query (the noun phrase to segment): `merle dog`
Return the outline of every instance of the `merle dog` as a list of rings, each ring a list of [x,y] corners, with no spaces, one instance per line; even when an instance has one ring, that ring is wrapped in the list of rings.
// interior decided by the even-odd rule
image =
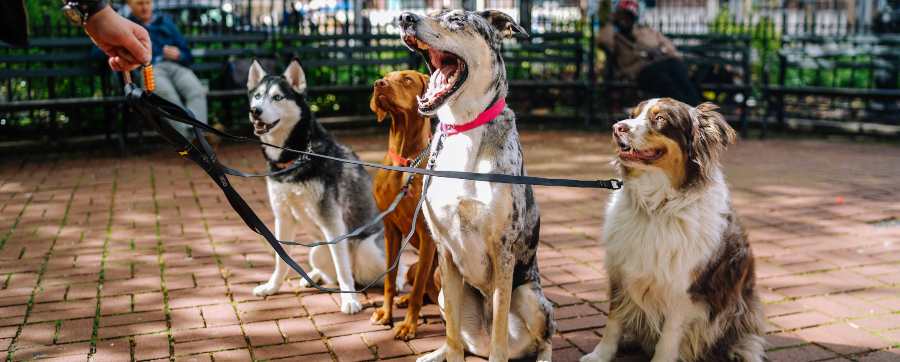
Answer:
[[[426,193],[427,204],[424,214],[439,251],[442,283],[441,305],[447,326],[447,341],[437,350],[420,358],[420,361],[463,361],[465,351],[499,361],[515,358],[535,358],[540,361],[550,361],[552,349],[550,338],[555,329],[551,305],[542,292],[536,257],[540,220],[539,211],[530,186],[468,181],[448,178],[434,178]],[[507,15],[497,11],[476,12],[455,10],[436,13],[425,17],[409,13],[400,14],[402,38],[406,45],[424,56],[432,73],[427,90],[418,100],[420,112],[427,115],[436,114],[440,120],[444,146],[434,160],[436,170],[499,173],[517,175],[526,174],[513,111],[505,106],[507,87],[505,68],[500,52],[501,39],[528,34]],[[435,136],[432,148],[439,142]]]

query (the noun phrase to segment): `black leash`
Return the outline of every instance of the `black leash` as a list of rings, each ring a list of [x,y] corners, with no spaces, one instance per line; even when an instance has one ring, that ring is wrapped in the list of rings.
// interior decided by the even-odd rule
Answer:
[[[323,287],[314,282],[301,266],[287,252],[281,244],[309,246],[329,245],[359,235],[377,223],[396,208],[408,192],[414,176],[410,176],[390,206],[373,220],[351,232],[329,241],[306,243],[278,240],[228,181],[227,175],[243,177],[263,177],[284,174],[302,165],[302,157],[287,168],[262,174],[251,174],[221,164],[203,136],[204,131],[239,142],[249,142],[298,153],[303,156],[324,158],[340,162],[393,171],[424,175],[422,193],[417,203],[410,229],[402,241],[400,251],[405,250],[415,232],[418,216],[424,203],[425,195],[433,177],[442,177],[501,183],[546,186],[619,189],[622,185],[621,180],[575,180],[499,174],[433,170],[436,158],[442,147],[443,134],[439,133],[434,150],[425,169],[417,168],[427,148],[419,155],[412,167],[390,166],[356,160],[351,160],[273,145],[256,139],[228,134],[196,120],[190,112],[150,92],[146,92],[129,81],[131,77],[126,77],[125,95],[132,107],[157,129],[161,136],[176,147],[178,154],[193,161],[213,179],[223,192],[230,204],[249,228],[264,238],[280,258],[314,288],[320,291],[342,293],[360,293],[374,286],[386,275],[399,266],[400,254],[392,261],[392,265],[360,290],[345,290]],[[174,128],[166,119],[175,121],[193,126],[198,145],[193,144]],[[163,116],[155,118],[154,113]]]
[[[342,290],[338,288],[326,288],[313,281],[305,271],[287,252],[276,237],[228,181],[227,174],[218,162],[215,155],[202,136],[201,129],[194,128],[194,134],[199,136],[198,140],[199,146],[192,143],[176,130],[165,120],[154,116],[154,113],[163,113],[168,117],[174,109],[181,117],[191,117],[188,112],[152,93],[146,92],[132,83],[127,83],[125,89],[126,98],[134,109],[150,123],[154,126],[162,137],[175,146],[179,155],[192,161],[204,170],[223,192],[230,205],[250,229],[264,238],[280,258],[314,288],[323,292],[346,293],[360,293],[374,286],[390,271],[396,268],[399,264],[399,257],[393,262],[393,266],[359,290]],[[165,112],[157,112],[167,108],[171,111]],[[413,223],[413,228],[408,236],[416,229]]]
[[[492,173],[480,173],[456,171],[443,171],[401,166],[391,166],[357,160],[352,160],[293,149],[286,147],[270,144],[260,140],[248,137],[232,135],[214,128],[196,120],[189,116],[179,107],[170,103],[163,106],[158,106],[157,110],[164,116],[178,122],[190,125],[203,130],[237,142],[258,144],[308,156],[332,160],[349,164],[361,165],[366,167],[438,177],[511,184],[525,184],[539,186],[549,186],[587,188],[599,188],[616,190],[622,188],[622,181],[617,179],[601,180],[582,180],[511,175]]]
[[[407,195],[414,180],[414,176],[410,176],[401,188],[400,192],[397,194],[391,204],[383,211],[370,221],[351,232],[334,238],[328,241],[321,241],[310,243],[306,243],[294,241],[278,241],[282,244],[310,247],[335,244],[344,240],[362,235],[365,231],[382,222],[385,217],[396,209],[403,198]],[[416,158],[413,163],[416,167],[421,161],[423,156],[427,154],[428,148],[425,148]]]

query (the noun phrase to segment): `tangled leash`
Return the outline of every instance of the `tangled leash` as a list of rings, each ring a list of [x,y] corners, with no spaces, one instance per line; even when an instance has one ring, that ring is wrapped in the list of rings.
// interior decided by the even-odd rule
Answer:
[[[500,174],[434,170],[436,157],[443,147],[444,132],[439,130],[426,168],[418,168],[428,148],[424,149],[410,166],[392,166],[319,154],[307,150],[303,151],[270,144],[257,139],[229,134],[196,120],[189,111],[164,99],[153,93],[154,86],[152,65],[146,65],[142,70],[145,81],[146,91],[134,84],[128,72],[123,72],[126,100],[146,121],[154,126],[162,137],[175,147],[179,155],[192,161],[202,168],[223,192],[231,206],[249,228],[264,238],[277,255],[312,287],[322,292],[341,293],[361,293],[374,286],[386,275],[399,266],[400,255],[406,248],[415,232],[418,218],[424,203],[426,193],[433,177],[440,177],[511,184],[589,188],[621,189],[621,180],[576,180]],[[222,164],[203,136],[205,131],[240,143],[254,143],[300,154],[306,157],[314,157],[367,167],[411,174],[390,206],[369,222],[348,233],[330,240],[309,243],[279,240],[258,216],[228,181],[227,175],[242,177],[264,177],[286,174],[303,164],[299,160],[287,168],[260,174],[247,173]],[[357,290],[346,290],[323,287],[314,281],[305,271],[287,252],[282,245],[297,245],[311,247],[334,244],[361,235],[381,221],[394,210],[408,193],[415,175],[424,176],[421,194],[415,208],[410,229],[401,242],[401,251],[388,268],[371,282]],[[193,143],[176,130],[167,119],[192,126],[198,144]]]

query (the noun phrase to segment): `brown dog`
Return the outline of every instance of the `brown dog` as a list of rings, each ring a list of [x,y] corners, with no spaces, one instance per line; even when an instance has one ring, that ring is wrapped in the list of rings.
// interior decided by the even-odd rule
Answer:
[[[409,166],[418,155],[429,146],[431,133],[431,120],[418,114],[416,96],[422,95],[427,87],[429,76],[413,71],[395,71],[376,81],[370,107],[380,123],[390,113],[392,121],[389,138],[389,149],[382,162],[387,165]],[[423,217],[420,213],[417,221],[415,234],[409,242],[419,250],[419,258],[415,267],[411,267],[408,275],[416,274],[410,280],[413,286],[411,293],[407,298],[408,308],[404,321],[394,329],[395,338],[407,340],[415,337],[420,310],[426,293],[433,302],[437,300],[438,288],[435,284],[436,248]],[[421,176],[413,182],[407,195],[395,210],[384,219],[385,232],[386,260],[389,267],[398,256],[403,238],[410,229],[414,211],[422,191]],[[373,190],[378,207],[383,211],[391,204],[405,182],[407,175],[391,171],[379,170],[375,176]],[[384,305],[373,313],[371,321],[376,324],[393,324],[392,313],[396,291],[396,270],[392,270],[384,281]],[[420,168],[426,163],[426,159],[420,163]]]

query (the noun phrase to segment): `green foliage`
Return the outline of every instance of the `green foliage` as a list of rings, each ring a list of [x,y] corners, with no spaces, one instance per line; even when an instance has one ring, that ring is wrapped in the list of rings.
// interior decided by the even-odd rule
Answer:
[[[60,10],[62,3],[60,0],[26,0],[25,2],[29,20],[29,31],[32,36],[36,36],[46,35],[49,29],[51,34],[59,34],[51,28],[63,26],[67,26],[67,20]],[[68,35],[71,35],[71,30],[66,28]],[[21,1],[19,0],[3,0],[6,1]]]
[[[729,35],[749,35],[751,39],[751,47],[758,56],[751,66],[753,82],[757,84],[763,80],[763,72],[769,71],[769,78],[777,75],[777,53],[781,46],[781,34],[776,30],[774,21],[768,17],[761,17],[758,22],[754,24],[746,22],[738,21],[732,16],[727,8],[722,8],[710,25],[711,33]]]

